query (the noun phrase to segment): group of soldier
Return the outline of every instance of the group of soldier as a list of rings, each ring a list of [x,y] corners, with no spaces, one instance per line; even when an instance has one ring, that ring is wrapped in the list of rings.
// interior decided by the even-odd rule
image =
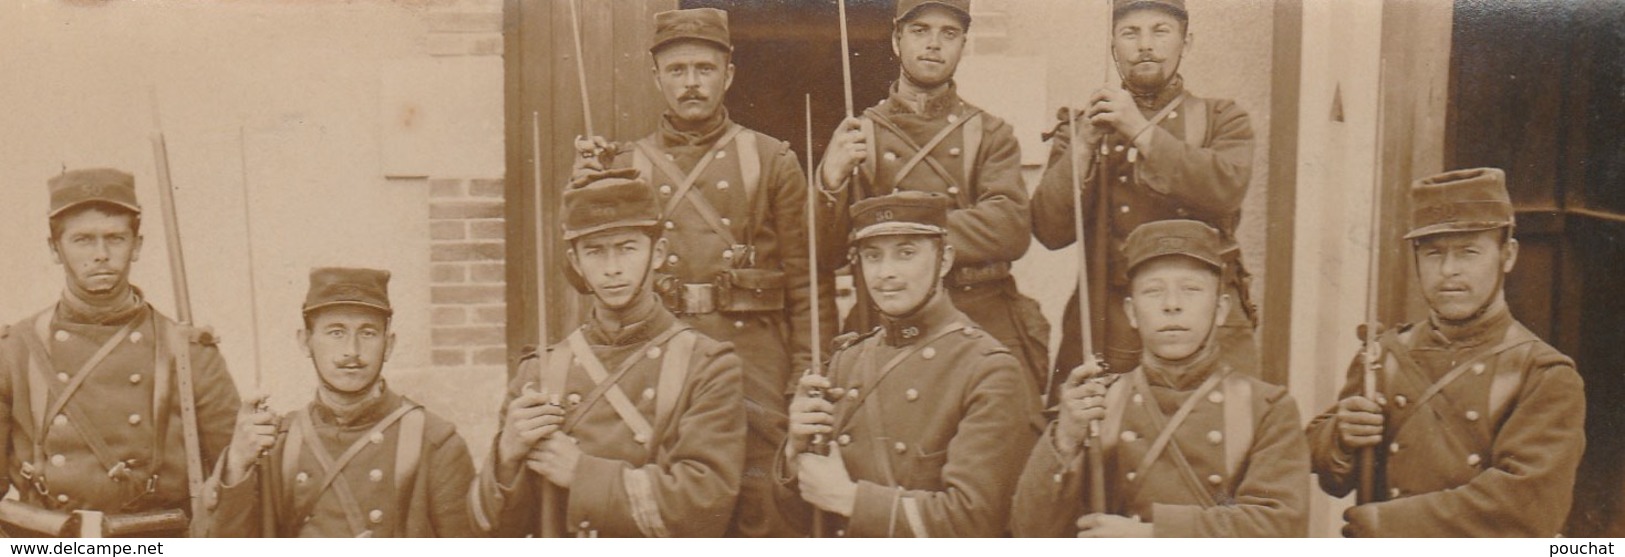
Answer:
[[[557,342],[526,353],[505,392],[498,435],[478,465],[451,423],[389,388],[381,372],[394,346],[387,270],[312,269],[299,337],[320,382],[309,406],[278,416],[258,396],[241,399],[209,332],[161,316],[127,277],[141,250],[141,213],[130,174],[108,169],[72,170],[50,180],[50,250],[67,277],[60,301],[0,332],[0,443],[14,500],[0,501],[0,523],[9,535],[414,536],[1305,536],[1311,472],[1332,497],[1363,491],[1344,516],[1348,536],[1557,535],[1563,524],[1583,443],[1584,392],[1573,363],[1512,319],[1501,288],[1519,253],[1503,173],[1493,169],[1459,170],[1414,182],[1410,231],[1403,239],[1430,311],[1426,320],[1380,332],[1372,327],[1336,405],[1304,424],[1286,389],[1263,381],[1235,231],[1252,168],[1253,132],[1240,106],[1187,92],[1177,68],[1192,35],[1182,0],[1115,0],[1112,48],[1123,85],[1092,92],[1078,111],[1062,110],[1043,177],[1029,198],[1011,125],[957,97],[953,79],[972,23],[968,0],[899,0],[891,39],[901,70],[886,99],[838,125],[822,161],[807,175],[786,143],[732,122],[723,104],[735,70],[726,12],[699,8],[658,13],[650,53],[666,110],[652,136],[624,143],[584,137],[558,220],[567,248],[566,278],[592,301],[584,323]],[[1056,364],[1049,363],[1048,324],[1009,272],[1035,238],[1052,249],[1086,241],[1096,290],[1070,302]],[[835,338],[834,268],[850,266],[859,299]],[[1082,307],[1096,326],[1083,340]]]

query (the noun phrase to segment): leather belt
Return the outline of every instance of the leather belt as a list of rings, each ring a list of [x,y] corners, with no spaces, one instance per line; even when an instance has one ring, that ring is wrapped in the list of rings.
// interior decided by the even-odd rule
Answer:
[[[714,284],[704,283],[683,283],[681,287],[681,313],[688,314],[708,314],[717,311],[716,298],[717,289]]]
[[[971,286],[996,281],[1010,276],[1011,264],[1007,262],[996,262],[980,265],[957,267],[951,271],[945,281],[949,288]]]
[[[0,523],[31,532],[57,537],[101,538],[106,537],[153,537],[160,534],[173,535],[186,532],[190,521],[184,511],[179,509],[166,509],[123,514],[114,514],[88,510],[80,510],[69,512],[44,509],[18,500],[0,500]]]

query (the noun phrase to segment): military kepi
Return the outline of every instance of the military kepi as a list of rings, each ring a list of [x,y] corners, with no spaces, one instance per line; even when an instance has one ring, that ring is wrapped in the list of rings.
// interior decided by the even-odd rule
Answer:
[[[697,8],[661,12],[655,15],[655,37],[650,52],[657,52],[670,43],[682,40],[696,40],[710,43],[731,52],[733,48],[730,38],[727,11],[711,8]]]
[[[626,173],[612,172],[587,182],[581,186],[568,189],[564,192],[561,213],[564,231],[563,238],[568,241],[598,232],[618,228],[645,228],[654,226],[660,222],[661,208],[652,187],[640,179],[626,177]]]
[[[1163,220],[1149,222],[1136,227],[1127,237],[1123,248],[1130,275],[1141,264],[1155,258],[1167,256],[1185,256],[1206,264],[1216,269],[1222,269],[1224,244],[1217,230],[1202,222],[1191,220]]]
[[[894,23],[904,21],[914,16],[917,11],[929,5],[936,5],[944,7],[956,12],[967,22],[970,20],[970,0],[899,0],[896,5]]]
[[[952,199],[940,194],[915,191],[905,191],[883,196],[865,199],[855,204],[851,210],[853,225],[852,242],[879,236],[904,235],[943,235],[947,233],[948,210],[952,203]]]
[[[50,211],[47,217],[54,217],[70,208],[89,203],[106,203],[122,207],[139,214],[141,209],[136,199],[133,175],[122,171],[108,168],[95,168],[66,171],[48,181],[50,196]]]
[[[1148,8],[1161,9],[1170,13],[1182,20],[1188,20],[1188,14],[1184,0],[1112,0],[1113,18],[1122,16],[1126,12],[1133,9]]]
[[[302,312],[307,315],[316,310],[339,305],[349,305],[367,307],[392,315],[393,311],[389,301],[387,290],[390,273],[384,270],[328,267],[311,269],[310,284]]]
[[[1408,239],[1443,233],[1480,231],[1514,226],[1514,214],[1507,190],[1504,171],[1494,168],[1478,168],[1448,172],[1421,179],[1413,183],[1411,189],[1412,216],[1410,230],[1403,238]]]

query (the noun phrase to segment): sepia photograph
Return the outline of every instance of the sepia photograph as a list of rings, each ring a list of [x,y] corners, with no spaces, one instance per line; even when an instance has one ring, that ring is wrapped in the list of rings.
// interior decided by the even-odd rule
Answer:
[[[28,538],[1162,538],[1578,538],[1528,547],[1557,554],[1608,553],[1586,540],[1625,535],[1625,272],[1625,1],[1609,0],[14,0],[0,9],[0,285],[0,536]]]

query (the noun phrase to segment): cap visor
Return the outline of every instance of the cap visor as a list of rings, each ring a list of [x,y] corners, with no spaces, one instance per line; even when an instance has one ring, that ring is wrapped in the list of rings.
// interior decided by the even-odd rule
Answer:
[[[857,241],[869,238],[881,236],[910,235],[946,235],[946,230],[937,226],[915,223],[893,222],[874,225],[861,229],[853,234],[852,241]]]
[[[1411,231],[1402,237],[1408,240],[1433,235],[1449,233],[1466,232],[1473,232],[1496,229],[1508,226],[1505,222],[1465,222],[1459,223],[1438,224],[1422,227]]]
[[[138,214],[142,213],[141,207],[124,202],[112,200],[96,198],[77,201],[63,206],[50,212],[47,218],[52,218],[70,209],[83,205],[95,203],[107,204],[122,207]]]
[[[359,301],[331,301],[305,307],[302,311],[304,315],[322,309],[343,305],[363,307],[376,310],[382,312],[387,315],[393,315],[392,308],[376,304]]]
[[[594,226],[579,230],[573,231],[566,230],[563,235],[564,240],[573,240],[585,236],[614,229],[623,228],[645,228],[652,227],[658,224],[657,220],[652,219],[648,220],[617,222]]]

